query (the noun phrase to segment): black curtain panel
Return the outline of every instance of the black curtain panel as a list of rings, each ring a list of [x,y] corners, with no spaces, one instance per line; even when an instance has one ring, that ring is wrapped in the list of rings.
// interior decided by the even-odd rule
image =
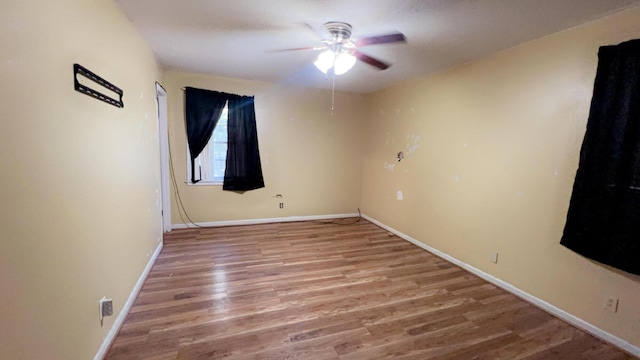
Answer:
[[[601,47],[598,54],[599,59],[587,128],[580,155],[580,160],[561,244],[586,257],[631,273],[640,274],[640,39],[625,42],[618,45]]]
[[[191,160],[191,182],[195,183],[201,180],[195,178],[196,169],[194,161],[202,151],[207,144],[219,120],[227,99],[227,94],[206,90],[187,87],[185,90],[185,103],[186,125],[187,137]]]
[[[256,189],[264,187],[264,183],[259,153],[254,102],[254,97],[242,96],[231,96],[228,101],[228,143],[225,174],[223,186],[223,190],[238,191],[244,191]]]

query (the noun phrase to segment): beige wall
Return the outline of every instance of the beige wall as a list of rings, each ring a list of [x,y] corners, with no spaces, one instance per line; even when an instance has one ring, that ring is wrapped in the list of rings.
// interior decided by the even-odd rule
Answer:
[[[163,77],[163,84],[168,94],[170,143],[174,170],[181,198],[189,216],[194,222],[202,222],[355,213],[360,203],[361,185],[362,138],[361,129],[366,112],[364,96],[359,94],[335,93],[335,114],[331,116],[331,91],[295,88],[280,85],[216,77],[167,70]],[[184,96],[181,88],[186,86],[207,89],[243,95],[255,95],[256,117],[265,188],[239,194],[222,190],[220,186],[187,186],[185,125],[184,114]],[[172,190],[172,220],[174,224],[186,223],[180,217],[176,206],[175,195]],[[277,194],[283,194],[283,199],[273,198]],[[284,210],[278,207],[280,201],[284,202]]]
[[[629,11],[561,33],[537,40],[426,78],[399,84],[370,96],[363,176],[362,212],[408,235],[505,281],[640,347],[640,277],[617,271],[590,261],[561,246],[559,242],[562,233],[588,114],[599,46],[640,37],[640,7]],[[620,297],[619,311],[615,315],[602,309],[604,294]],[[499,264],[489,262],[489,254],[499,252]],[[394,157],[402,149],[407,157],[399,164]],[[398,190],[403,192],[404,200],[397,200]]]
[[[351,213],[361,206],[364,213],[640,346],[640,278],[592,263],[559,245],[587,116],[599,45],[640,37],[640,9],[636,9],[559,34],[541,39],[427,78],[409,82],[367,96],[337,92],[335,116],[330,116],[331,92],[167,71],[162,82],[168,92],[171,147],[178,188],[190,217],[197,222]],[[103,296],[113,297],[117,316],[160,238],[158,147],[154,83],[160,74],[152,53],[114,3],[109,0],[38,2],[6,0],[0,4],[0,197],[0,359],[92,359],[113,323],[114,315],[99,326],[97,301]],[[266,188],[241,194],[223,192],[219,186],[186,186],[186,147],[184,135],[183,85],[256,96],[258,131]],[[101,103],[73,90],[72,63],[80,63],[124,89],[124,110]],[[604,293],[621,298],[617,315],[600,309]],[[172,197],[173,224],[182,223]],[[501,253],[498,265],[487,261],[492,251]],[[285,209],[278,209],[277,193],[284,194]],[[402,149],[407,157],[399,164],[394,156]],[[396,200],[398,189],[405,199]]]
[[[112,0],[77,0],[43,1],[3,0],[0,5],[0,224],[0,359],[92,359],[113,323],[115,316],[107,318],[101,327],[98,314],[98,301],[102,296],[113,297],[115,315],[119,313],[161,236],[158,203],[159,171],[155,85],[160,73],[151,51]],[[73,90],[73,63],[80,63],[123,89],[125,108],[119,109]]]

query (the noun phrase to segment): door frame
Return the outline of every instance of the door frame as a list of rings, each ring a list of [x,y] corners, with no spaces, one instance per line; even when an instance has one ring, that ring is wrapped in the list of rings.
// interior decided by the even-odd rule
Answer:
[[[156,92],[158,119],[159,138],[160,158],[160,173],[162,208],[161,216],[162,220],[162,229],[164,233],[172,231],[171,214],[170,187],[169,168],[169,156],[168,121],[167,95],[166,91],[160,83],[156,82]]]

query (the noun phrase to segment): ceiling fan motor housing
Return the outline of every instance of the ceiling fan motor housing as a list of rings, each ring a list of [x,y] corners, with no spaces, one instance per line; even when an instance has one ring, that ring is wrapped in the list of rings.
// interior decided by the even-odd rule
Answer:
[[[334,40],[339,42],[344,40],[348,40],[350,38],[352,31],[352,27],[350,24],[343,22],[335,22],[331,21],[333,22],[328,22],[324,24],[327,31],[333,36]]]

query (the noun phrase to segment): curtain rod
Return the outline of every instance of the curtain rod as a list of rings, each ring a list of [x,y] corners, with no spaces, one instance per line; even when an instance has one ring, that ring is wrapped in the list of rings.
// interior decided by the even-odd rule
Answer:
[[[255,97],[255,95],[247,95],[233,94],[231,95],[235,95],[245,97]],[[217,92],[221,92],[223,93],[225,92],[215,90],[203,89],[199,89],[202,90]],[[184,91],[186,90],[186,87],[181,87],[181,90]],[[196,88],[194,89],[198,89],[200,88]]]

